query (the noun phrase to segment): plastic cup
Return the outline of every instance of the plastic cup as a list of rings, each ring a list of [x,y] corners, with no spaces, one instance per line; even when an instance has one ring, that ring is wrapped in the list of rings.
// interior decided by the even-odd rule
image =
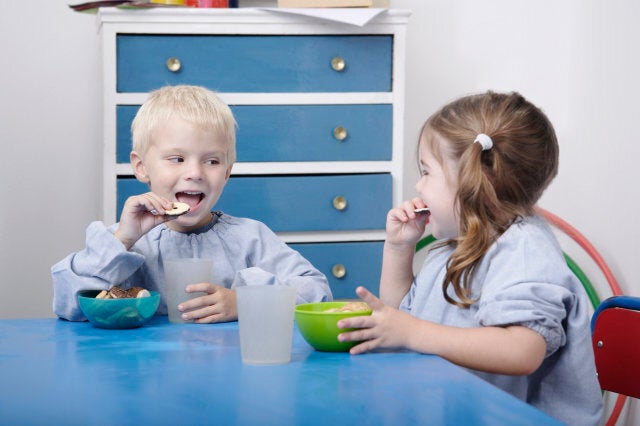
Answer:
[[[291,356],[292,340],[296,291],[295,287],[291,287],[276,285],[249,285],[236,288],[240,342],[242,361],[247,364],[267,365],[289,363]]]
[[[187,323],[181,318],[182,312],[178,311],[178,305],[183,302],[206,294],[202,292],[187,293],[185,289],[188,284],[207,282],[212,283],[213,260],[205,259],[186,258],[184,259],[167,259],[163,260],[164,273],[165,279],[165,294],[169,321],[173,323]]]

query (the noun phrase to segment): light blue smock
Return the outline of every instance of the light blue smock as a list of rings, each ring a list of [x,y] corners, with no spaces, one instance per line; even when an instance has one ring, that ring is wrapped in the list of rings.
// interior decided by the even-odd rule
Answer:
[[[570,425],[595,425],[599,423],[603,408],[602,396],[596,374],[591,339],[589,301],[580,282],[567,266],[558,242],[549,226],[541,217],[533,216],[516,222],[492,245],[477,268],[473,280],[473,296],[480,299],[466,310],[446,302],[441,291],[447,262],[454,249],[450,247],[434,248],[428,253],[422,268],[399,308],[419,318],[448,326],[469,327],[522,325],[540,333],[545,339],[547,347],[546,357],[538,370],[528,376],[499,375],[469,370],[507,392]],[[449,291],[450,295],[455,299],[454,291]]]
[[[161,302],[156,314],[167,314],[162,258],[213,258],[213,283],[229,288],[244,285],[283,285],[297,287],[297,303],[328,301],[333,300],[326,277],[297,252],[286,245],[264,224],[255,220],[216,213],[210,223],[191,233],[182,233],[171,230],[164,224],[155,227],[139,239],[128,252],[124,246],[114,235],[117,223],[108,228],[101,222],[91,222],[86,233],[86,248],[76,253],[72,253],[51,268],[54,292],[53,307],[54,313],[64,319],[77,321],[86,319],[78,307],[77,294],[80,290],[102,290],[117,285],[127,288],[138,286],[161,293]]]

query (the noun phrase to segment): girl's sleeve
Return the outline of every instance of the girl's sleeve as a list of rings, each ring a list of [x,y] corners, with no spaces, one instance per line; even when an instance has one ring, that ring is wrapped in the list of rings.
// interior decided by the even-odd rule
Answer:
[[[536,331],[544,337],[547,347],[547,357],[566,344],[566,335],[565,324],[577,301],[575,281],[565,264],[549,259],[540,259],[530,256],[516,257],[515,261],[509,262],[492,261],[485,280],[476,317],[479,324],[485,326],[498,326],[521,325]]]
[[[144,262],[144,256],[138,253],[127,251],[120,241],[115,237],[111,229],[106,228],[102,222],[94,222],[87,227],[86,238],[86,246],[83,250],[71,254],[56,264],[51,268],[53,287],[53,311],[58,317],[73,321],[80,321],[85,319],[78,305],[77,295],[80,290],[99,290],[108,289],[123,282],[139,269]]]

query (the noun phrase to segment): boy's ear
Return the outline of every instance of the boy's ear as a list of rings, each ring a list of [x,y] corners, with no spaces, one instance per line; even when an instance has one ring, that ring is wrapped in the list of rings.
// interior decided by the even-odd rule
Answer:
[[[130,153],[130,162],[132,166],[135,175],[138,180],[143,183],[149,184],[150,181],[143,163],[142,158],[135,150]]]
[[[227,169],[225,177],[225,181],[228,181],[229,177],[230,177],[233,165],[233,164]]]

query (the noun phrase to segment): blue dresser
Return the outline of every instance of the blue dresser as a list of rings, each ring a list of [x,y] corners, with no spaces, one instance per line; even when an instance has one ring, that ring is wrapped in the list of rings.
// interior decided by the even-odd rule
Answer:
[[[215,209],[264,222],[286,242],[300,252],[329,278],[335,298],[353,298],[356,285],[363,285],[377,293],[387,210],[402,200],[405,30],[409,15],[408,11],[384,11],[364,26],[254,9],[163,9],[132,11],[104,8],[99,13],[103,45],[104,107],[104,152],[103,219],[108,223],[116,221],[126,197],[149,190],[134,178],[129,162],[131,121],[148,92],[167,84],[196,84],[215,90],[230,105],[238,122],[237,159],[229,182]]]

